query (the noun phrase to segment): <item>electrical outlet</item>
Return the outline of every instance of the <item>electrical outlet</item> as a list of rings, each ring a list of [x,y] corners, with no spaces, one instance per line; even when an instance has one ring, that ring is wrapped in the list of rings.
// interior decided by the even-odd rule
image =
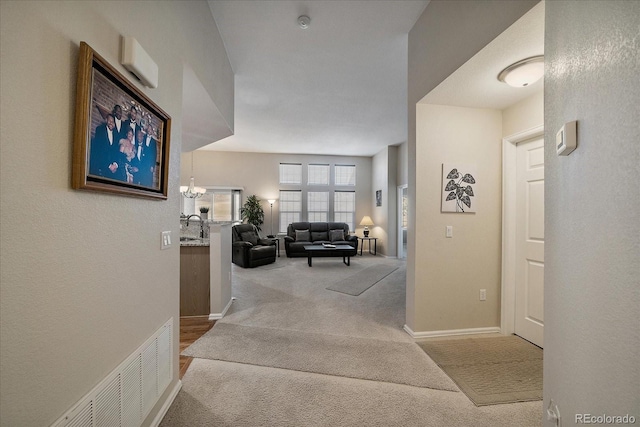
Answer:
[[[486,289],[480,289],[480,298],[479,296],[480,301],[486,301]]]

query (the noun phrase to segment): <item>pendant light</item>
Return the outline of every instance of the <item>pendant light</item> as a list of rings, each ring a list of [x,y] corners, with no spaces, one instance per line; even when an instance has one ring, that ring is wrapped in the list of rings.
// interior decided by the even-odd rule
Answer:
[[[195,199],[203,196],[206,191],[204,188],[195,186],[195,180],[193,174],[193,152],[192,150],[191,169],[191,174],[190,181],[188,186],[181,186],[180,189],[181,194],[185,197]]]

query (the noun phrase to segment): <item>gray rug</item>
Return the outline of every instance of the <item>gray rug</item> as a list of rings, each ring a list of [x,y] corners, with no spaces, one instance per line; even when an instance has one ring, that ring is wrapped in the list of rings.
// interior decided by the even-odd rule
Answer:
[[[459,391],[450,380],[416,344],[288,330],[247,326],[218,322],[211,330],[184,351],[182,355],[205,359],[210,359],[330,375],[408,385],[440,390]]]
[[[337,282],[326,288],[326,289],[355,296],[359,295],[386,277],[399,268],[395,266],[383,265],[374,265],[363,270],[355,274],[349,276]]]
[[[419,344],[424,350],[455,382],[466,395],[478,406],[538,400],[542,400],[543,354],[542,349],[516,336],[481,338],[467,338],[451,340],[427,341]]]

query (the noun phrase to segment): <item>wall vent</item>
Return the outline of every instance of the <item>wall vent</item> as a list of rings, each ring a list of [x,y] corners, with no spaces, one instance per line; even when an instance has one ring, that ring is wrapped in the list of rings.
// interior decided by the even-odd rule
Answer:
[[[51,426],[56,427],[139,427],[142,423],[172,380],[172,368],[173,318],[171,318],[143,344],[91,391]]]

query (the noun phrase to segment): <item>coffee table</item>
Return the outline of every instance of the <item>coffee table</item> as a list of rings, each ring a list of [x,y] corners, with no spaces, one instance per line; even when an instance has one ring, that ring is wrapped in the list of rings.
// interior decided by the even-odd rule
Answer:
[[[353,246],[347,245],[335,245],[335,247],[326,247],[322,245],[307,245],[303,247],[307,251],[308,263],[309,267],[312,267],[312,260],[313,256],[326,257],[343,257],[343,263],[350,267],[350,259],[351,255],[348,253],[354,250]]]

